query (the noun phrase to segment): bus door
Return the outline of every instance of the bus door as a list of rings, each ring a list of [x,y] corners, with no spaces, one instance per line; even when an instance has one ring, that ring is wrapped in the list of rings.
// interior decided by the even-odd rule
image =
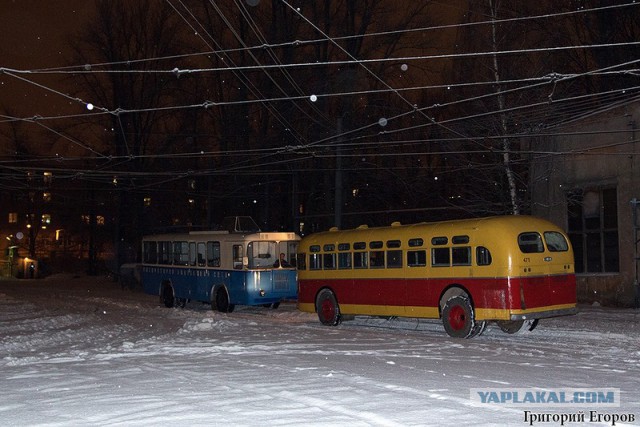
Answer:
[[[388,316],[406,316],[407,296],[407,288],[406,273],[404,267],[403,252],[400,248],[400,240],[390,240],[388,241],[372,241],[369,245],[369,273],[370,281],[367,287],[358,287],[358,298],[376,307],[378,314]]]
[[[280,298],[286,298],[293,299],[297,298],[297,274],[296,269],[297,261],[296,257],[297,249],[297,241],[282,241],[273,243],[276,248],[275,253],[277,257],[273,264],[272,277],[272,291],[274,295]]]

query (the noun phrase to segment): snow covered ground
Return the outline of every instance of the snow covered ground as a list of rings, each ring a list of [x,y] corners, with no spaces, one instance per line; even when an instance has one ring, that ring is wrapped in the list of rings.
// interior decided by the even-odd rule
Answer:
[[[521,335],[507,335],[494,326],[472,340],[449,339],[439,321],[360,318],[333,328],[320,325],[316,316],[296,311],[294,304],[284,304],[278,309],[238,307],[233,314],[213,313],[206,305],[191,303],[184,309],[160,307],[157,298],[138,291],[124,290],[103,278],[58,277],[44,280],[0,281],[0,425],[72,426],[77,425],[277,425],[420,426],[454,424],[463,425],[558,425],[562,422],[531,422],[524,412],[554,414],[584,414],[584,423],[567,422],[563,425],[612,425],[614,415],[626,415],[626,423],[617,420],[616,425],[640,425],[640,310],[583,307],[577,316],[543,320],[535,331]],[[538,404],[522,407],[477,402],[471,399],[471,388],[547,390],[574,388],[601,389],[607,387],[620,389],[620,407],[601,407],[589,404],[558,408]],[[589,419],[591,409],[608,416],[597,423]]]

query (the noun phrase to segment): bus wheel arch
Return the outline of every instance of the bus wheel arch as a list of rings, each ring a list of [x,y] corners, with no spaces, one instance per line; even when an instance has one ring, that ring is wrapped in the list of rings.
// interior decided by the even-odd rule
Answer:
[[[471,338],[484,332],[486,325],[486,321],[475,321],[475,307],[472,299],[467,290],[460,286],[453,285],[443,292],[440,299],[440,313],[444,328],[449,336],[457,338]]]
[[[168,280],[164,280],[161,284],[160,289],[160,301],[165,307],[170,308],[174,307],[176,302],[175,293],[172,283]]]
[[[460,285],[456,284],[452,284],[443,290],[440,296],[439,303],[439,310],[441,315],[447,301],[451,298],[455,296],[464,296],[470,300],[473,305],[473,301],[467,289]]]
[[[528,319],[530,320],[502,321],[496,321],[497,324],[503,332],[510,334],[519,334],[529,332],[534,330],[538,323],[538,319]]]
[[[338,325],[341,321],[341,315],[338,302],[334,292],[329,288],[322,288],[317,294],[315,300],[315,307],[320,321],[323,325],[332,326]]]
[[[212,288],[211,297],[211,304],[212,310],[221,312],[226,313],[230,313],[234,310],[235,306],[234,304],[231,304],[230,300],[229,293],[225,285],[216,285]]]

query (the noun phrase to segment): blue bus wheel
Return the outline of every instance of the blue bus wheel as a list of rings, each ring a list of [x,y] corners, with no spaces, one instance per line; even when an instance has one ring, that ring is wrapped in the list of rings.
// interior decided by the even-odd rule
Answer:
[[[263,304],[263,307],[268,308],[277,309],[279,307],[280,303],[281,302],[276,302],[274,303],[269,303]]]
[[[339,324],[341,318],[339,306],[333,292],[328,289],[323,289],[318,295],[316,299],[316,309],[320,322],[325,325],[331,326],[335,326]]]
[[[173,289],[171,285],[169,284],[164,284],[162,290],[161,298],[161,302],[166,306],[164,307],[170,308],[174,307],[175,303],[175,299]]]
[[[230,303],[229,296],[227,291],[225,287],[221,286],[216,290],[212,303],[212,308],[217,311],[226,313],[230,313],[235,309],[235,305]]]

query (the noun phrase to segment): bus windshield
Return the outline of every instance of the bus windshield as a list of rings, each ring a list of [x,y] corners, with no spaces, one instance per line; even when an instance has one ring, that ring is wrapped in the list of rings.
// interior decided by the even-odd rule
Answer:
[[[247,245],[248,269],[273,268],[291,268],[295,267],[297,246],[297,242],[291,241],[280,242],[272,241],[252,241]]]

